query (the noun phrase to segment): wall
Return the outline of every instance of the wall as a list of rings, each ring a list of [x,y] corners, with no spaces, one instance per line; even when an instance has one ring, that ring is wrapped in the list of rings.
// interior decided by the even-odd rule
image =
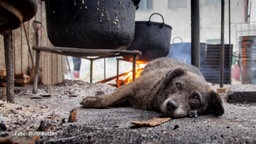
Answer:
[[[42,52],[41,55],[40,63],[41,71],[42,75],[41,80],[42,83],[47,85],[59,83],[64,80],[64,67],[65,63],[63,60],[64,57],[59,55],[48,53]],[[14,48],[15,52],[14,53],[15,58],[14,59],[14,73],[17,74],[29,74],[29,72],[32,67],[33,66],[31,61],[32,61],[29,54],[28,45],[26,39],[25,33],[23,28],[22,26],[12,31],[14,32],[13,33],[13,38]],[[34,32],[32,25],[33,21],[35,20],[40,21],[43,23],[42,28],[40,31],[40,41],[39,43],[43,46],[51,46],[51,45],[47,37],[46,29],[45,12],[45,8],[44,4],[41,0],[37,0],[38,4],[38,11],[35,17],[29,21],[24,23],[28,36],[29,42],[31,47],[35,45],[35,41]],[[4,57],[4,52],[2,36],[0,38],[0,67],[1,69],[5,68]],[[32,50],[33,56],[34,62],[35,60],[35,52],[36,51]]]

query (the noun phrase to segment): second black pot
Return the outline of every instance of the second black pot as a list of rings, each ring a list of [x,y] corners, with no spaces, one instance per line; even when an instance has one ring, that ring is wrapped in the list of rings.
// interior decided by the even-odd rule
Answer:
[[[135,24],[135,34],[134,39],[131,45],[128,49],[133,50],[138,50],[142,52],[142,54],[139,59],[149,61],[160,57],[164,57],[168,55],[170,44],[172,27],[164,23],[164,19],[162,15],[158,13],[154,13],[149,17],[149,21],[136,21]],[[156,22],[152,22],[150,18],[154,15],[160,15],[163,21],[162,23]]]

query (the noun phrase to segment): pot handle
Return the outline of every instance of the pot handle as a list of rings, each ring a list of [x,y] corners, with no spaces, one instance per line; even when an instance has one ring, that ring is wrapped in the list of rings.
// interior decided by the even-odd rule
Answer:
[[[148,23],[149,25],[151,21],[151,17],[154,15],[158,15],[161,16],[163,22],[162,23],[161,27],[163,27],[165,23],[164,22],[164,17],[159,13],[152,13],[149,18]]]
[[[132,0],[135,6],[136,6],[136,11],[139,7],[140,0]]]

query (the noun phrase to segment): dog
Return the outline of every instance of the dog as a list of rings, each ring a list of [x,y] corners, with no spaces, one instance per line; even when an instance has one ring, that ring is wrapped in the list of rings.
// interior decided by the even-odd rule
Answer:
[[[221,97],[212,89],[210,85],[205,79],[201,72],[195,67],[172,59],[166,58],[158,58],[148,63],[145,67],[140,77],[136,79],[132,82],[128,84],[122,86],[115,91],[111,95],[97,96],[91,96],[84,98],[80,104],[85,108],[104,108],[116,105],[123,102],[128,102],[134,107],[139,109],[150,110],[161,112],[166,116],[173,118],[179,118],[186,117],[190,116],[191,112],[197,115],[202,115],[211,114],[217,116],[224,114],[224,110]]]

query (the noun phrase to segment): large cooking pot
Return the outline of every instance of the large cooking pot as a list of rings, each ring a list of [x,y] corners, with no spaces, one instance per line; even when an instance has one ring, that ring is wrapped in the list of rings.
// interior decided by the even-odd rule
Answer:
[[[14,29],[18,28],[21,24],[23,22],[25,22],[29,20],[36,14],[37,10],[37,1],[35,0],[1,0],[0,3],[0,29],[1,31]]]
[[[139,59],[144,60],[151,60],[168,55],[170,44],[172,27],[164,23],[164,18],[161,14],[157,13],[154,13],[150,16],[148,21],[136,21],[135,24],[135,34],[134,39],[131,45],[128,49],[133,50],[138,50],[142,52],[142,54]],[[151,18],[153,15],[157,15],[161,16],[162,20],[162,23],[157,22],[153,22],[152,23]]]
[[[132,41],[134,36],[135,26],[135,12],[140,0],[45,0],[46,3],[47,29],[49,39],[54,46],[76,47],[81,48],[109,49],[126,48],[130,45]]]

